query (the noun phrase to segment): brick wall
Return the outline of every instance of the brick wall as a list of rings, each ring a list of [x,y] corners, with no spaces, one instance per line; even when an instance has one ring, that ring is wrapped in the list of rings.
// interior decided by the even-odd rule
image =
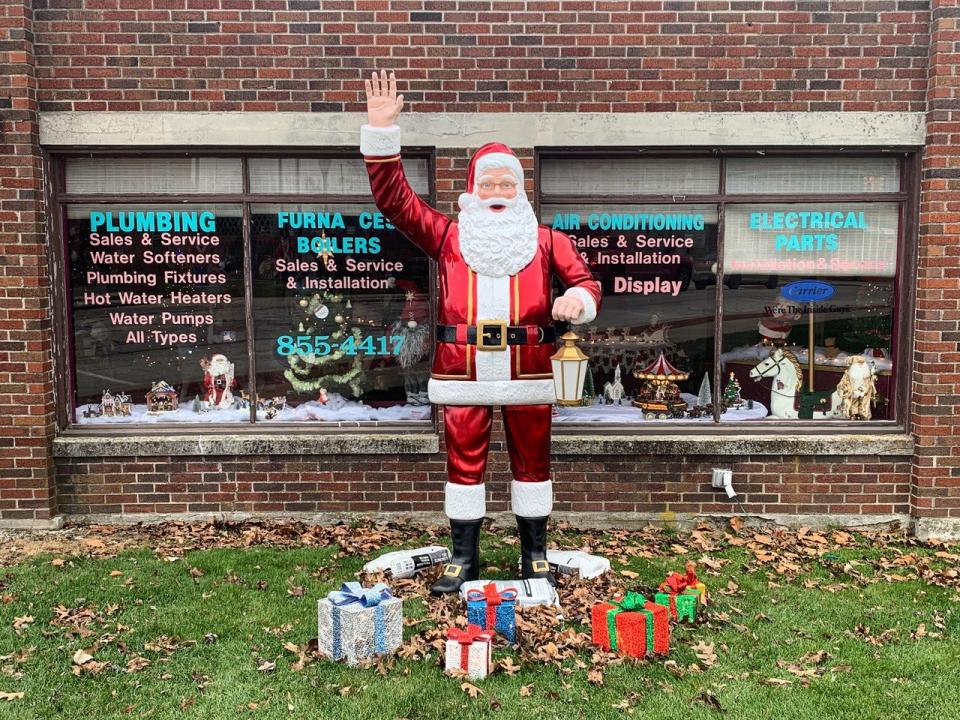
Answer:
[[[933,11],[933,29],[928,93],[927,144],[923,160],[920,214],[920,244],[917,286],[916,343],[914,358],[912,422],[916,428],[917,446],[913,474],[913,505],[916,516],[930,518],[960,518],[960,364],[960,246],[957,239],[960,234],[960,4],[955,0],[936,0]]]
[[[417,512],[443,510],[444,456],[403,455],[396,457],[247,457],[230,460],[194,458],[138,458],[72,459],[58,462],[59,510],[69,514],[215,512]],[[733,463],[729,457],[646,458],[602,456],[557,457],[553,463],[556,511],[595,512],[620,513],[664,512],[687,513],[728,513],[740,510],[709,486],[712,466],[731,467],[736,475],[736,487],[746,510],[751,513],[823,514],[908,514],[910,506],[910,458],[878,460],[875,456],[824,457],[813,459],[773,456],[738,458]],[[487,486],[490,511],[507,511],[511,474],[504,451],[493,453]]]
[[[0,449],[0,519],[44,518],[53,513],[260,511],[384,511],[442,510],[444,454],[400,456],[189,458],[180,457],[57,459],[55,500],[51,458],[53,389],[36,111],[362,111],[362,81],[374,67],[397,70],[409,110],[422,112],[663,111],[928,111],[930,146],[925,163],[913,416],[920,448],[916,459],[869,456],[825,457],[704,457],[577,456],[556,458],[557,510],[628,512],[726,512],[735,509],[708,486],[711,466],[733,467],[745,507],[749,512],[960,515],[953,434],[956,400],[960,262],[957,250],[958,124],[956,2],[912,0],[752,1],[647,2],[470,0],[464,2],[333,0],[23,0],[0,5],[0,177]],[[438,152],[437,190],[440,209],[451,214],[463,183],[470,149]],[[507,509],[508,466],[500,431],[495,429],[490,510]],[[519,150],[526,169],[533,170],[530,148]],[[931,21],[935,32],[933,63],[929,66]]]
[[[30,2],[22,1],[0,3],[0,517],[20,520],[47,519],[55,509],[50,445],[53,433],[53,368],[51,359],[52,335],[50,319],[48,263],[44,233],[42,167],[38,141],[36,77]]]
[[[925,110],[929,0],[798,1],[740,0],[686,2],[493,0],[384,2],[380,0],[91,0],[81,4],[73,0],[35,0],[40,110],[361,111],[362,79],[374,67],[387,65],[402,74],[408,107],[419,112],[572,111],[619,112],[694,111]]]

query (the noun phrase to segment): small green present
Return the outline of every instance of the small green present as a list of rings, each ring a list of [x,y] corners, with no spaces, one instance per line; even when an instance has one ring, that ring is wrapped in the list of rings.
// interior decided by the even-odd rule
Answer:
[[[700,600],[700,591],[693,589],[688,589],[679,593],[659,592],[655,594],[655,603],[669,608],[671,618],[678,621],[694,622],[696,619],[696,614],[697,606]]]

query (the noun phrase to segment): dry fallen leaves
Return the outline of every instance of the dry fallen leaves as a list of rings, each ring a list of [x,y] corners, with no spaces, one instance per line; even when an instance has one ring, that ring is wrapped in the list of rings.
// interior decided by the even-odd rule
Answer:
[[[0,700],[5,701],[11,701],[24,698],[24,692],[6,692],[0,691]]]
[[[484,695],[483,691],[478,687],[468,682],[465,682],[460,685],[460,689],[466,693],[472,698],[475,698],[479,695]]]

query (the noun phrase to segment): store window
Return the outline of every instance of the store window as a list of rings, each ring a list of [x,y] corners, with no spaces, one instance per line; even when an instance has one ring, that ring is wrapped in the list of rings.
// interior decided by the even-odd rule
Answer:
[[[430,269],[428,260],[375,209],[361,159],[339,157],[287,158],[254,157],[132,158],[63,158],[56,201],[61,207],[67,289],[68,376],[72,392],[71,422],[80,425],[191,423],[346,423],[356,425],[431,421],[432,412],[426,395],[430,344]],[[428,158],[405,159],[410,184],[430,201]]]
[[[904,253],[904,219],[907,200],[902,157],[794,157],[762,155],[658,158],[562,156],[540,153],[540,221],[572,237],[603,288],[603,308],[593,324],[577,330],[591,363],[581,406],[559,408],[557,424],[742,423],[762,425],[782,421],[865,423],[896,420],[897,311],[904,296],[900,260]]]

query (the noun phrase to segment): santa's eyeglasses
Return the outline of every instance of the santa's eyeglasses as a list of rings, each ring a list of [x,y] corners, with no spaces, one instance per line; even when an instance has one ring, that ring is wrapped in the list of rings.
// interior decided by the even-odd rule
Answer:
[[[492,191],[495,187],[499,187],[503,191],[510,191],[515,189],[518,184],[512,181],[502,181],[497,183],[485,181],[479,184],[479,189],[486,191]]]

